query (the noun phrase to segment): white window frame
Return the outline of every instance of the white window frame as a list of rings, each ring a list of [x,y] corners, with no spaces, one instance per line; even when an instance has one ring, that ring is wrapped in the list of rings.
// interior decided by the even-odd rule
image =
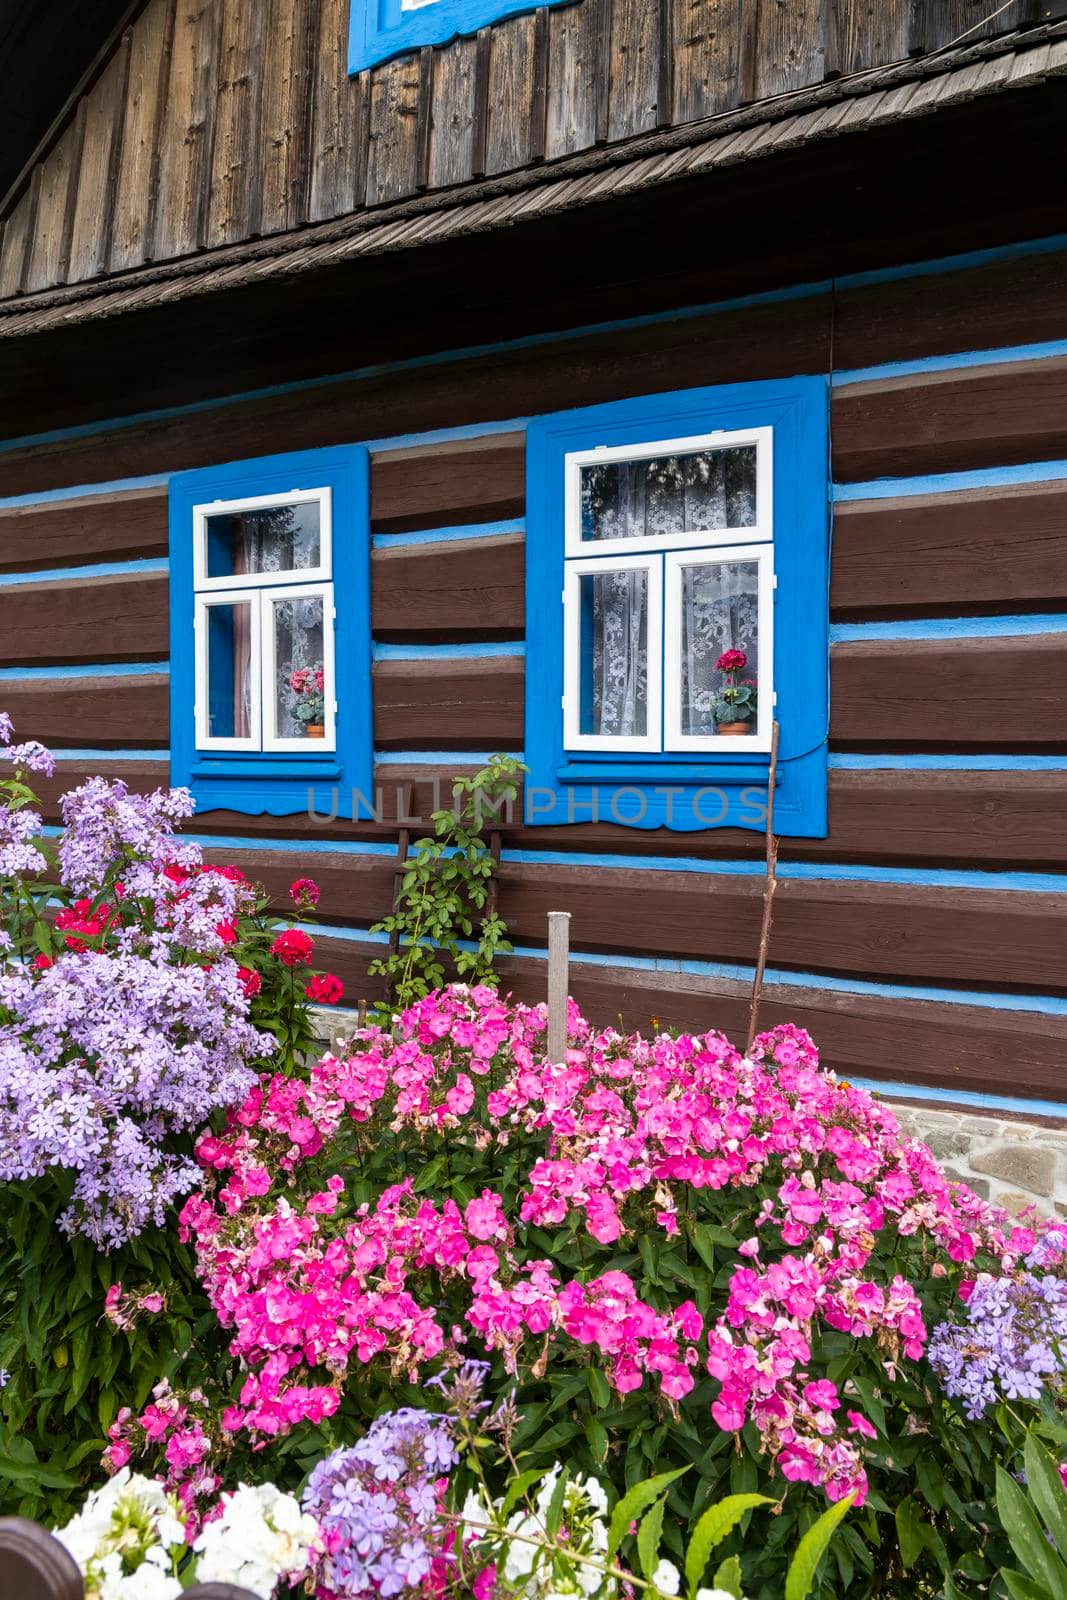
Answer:
[[[243,589],[277,586],[280,580],[288,579],[289,583],[300,584],[327,581],[332,577],[332,498],[329,486],[311,489],[294,489],[287,492],[202,503],[193,507],[193,523],[194,589],[199,593],[232,589],[238,586]],[[284,505],[319,503],[319,561],[318,566],[252,574],[226,574],[215,577],[208,576],[207,547],[207,525],[209,517],[253,510],[270,510]]]
[[[648,555],[623,555],[616,558],[613,554],[567,561],[563,597],[564,615],[564,694],[563,699],[565,746],[568,750],[629,752],[659,752],[662,747],[661,721],[663,652],[662,629],[662,558]],[[621,571],[644,570],[647,574],[647,694],[648,698],[645,736],[586,734],[581,732],[581,578],[586,575]]]
[[[260,611],[258,594],[242,590],[219,590],[195,596],[194,629],[195,653],[195,723],[197,748],[209,750],[258,751],[260,747],[261,708],[260,703],[261,688]],[[211,735],[210,729],[209,636],[207,612],[214,606],[245,604],[249,606],[250,626],[250,726],[253,731],[248,737]]]
[[[664,555],[664,751],[739,752],[770,752],[773,717],[773,648],[774,560],[772,544],[758,546],[744,545],[670,552]],[[757,564],[758,629],[755,674],[758,687],[758,709],[754,733],[738,735],[695,735],[682,733],[682,675],[683,659],[682,568],[731,564],[742,561]]]
[[[264,752],[295,752],[333,751],[336,747],[336,690],[334,644],[335,607],[333,585],[328,583],[305,585],[282,585],[260,591],[262,655],[262,685],[272,685],[270,697],[264,695],[262,713],[262,748]],[[276,732],[277,682],[276,636],[273,621],[273,605],[279,601],[311,598],[321,595],[323,612],[324,738],[311,740],[308,736],[281,737]]]
[[[565,461],[565,557],[588,556],[600,550],[605,555],[671,550],[685,547],[769,542],[773,537],[774,516],[773,497],[773,426],[766,426],[743,430],[716,430],[703,434],[639,442],[616,446],[599,446],[567,454]],[[583,540],[581,536],[581,469],[585,466],[615,461],[635,461],[708,449],[734,448],[750,444],[756,444],[756,523],[749,528],[691,529],[674,534],[641,536],[609,540]]]

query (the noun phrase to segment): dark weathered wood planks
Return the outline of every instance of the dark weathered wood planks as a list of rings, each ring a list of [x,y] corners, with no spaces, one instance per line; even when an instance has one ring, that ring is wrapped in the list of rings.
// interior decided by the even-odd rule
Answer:
[[[160,97],[167,89],[163,71],[172,41],[175,13],[163,0],[155,0],[139,16],[130,34],[130,49],[126,88],[126,99],[112,220],[109,271],[117,272],[139,265],[151,256],[150,234],[154,201],[153,183],[157,173],[157,149],[163,110]]]
[[[177,10],[159,151],[158,201],[155,216],[154,258],[160,260],[197,251],[205,241],[213,156],[215,107],[223,0],[187,0]]]
[[[1023,361],[928,372],[861,383],[841,389],[835,397],[834,470],[840,481],[964,470],[1062,458],[1067,452],[1067,358],[1056,357],[1038,361]]]
[[[94,662],[103,656],[112,661],[166,660],[169,647],[169,623],[166,577],[145,576],[141,577],[103,577],[0,586],[0,660],[6,665],[26,666]]]
[[[959,611],[1053,610],[1067,602],[1067,483],[1034,483],[952,493],[838,504],[835,513],[830,612],[839,618],[913,614],[952,615]]]
[[[376,637],[386,640],[432,640],[515,639],[524,632],[524,545],[520,534],[427,546],[375,550],[372,559],[372,626]]]
[[[120,495],[94,496],[0,511],[0,565],[1,569],[31,571],[88,561],[165,555],[168,541],[166,490],[131,490]]]
[[[317,0],[269,0],[263,71],[259,158],[260,198],[259,230],[263,235],[296,227],[306,219],[308,200],[309,148],[312,107],[313,26],[318,20]]]
[[[899,749],[1018,749],[1028,747],[1055,750],[1067,748],[1067,723],[1062,710],[1067,702],[1067,634],[1026,637],[890,641],[837,644],[831,652],[831,740],[841,745],[867,750],[882,744]]]
[[[372,524],[377,532],[399,532],[502,519],[511,519],[522,514],[525,496],[525,439],[522,433],[506,433],[430,447],[375,454],[371,471]]]
[[[147,674],[19,680],[4,685],[3,703],[19,731],[57,747],[168,747],[168,675],[164,672]]]
[[[376,663],[373,672],[375,744],[380,749],[518,749],[522,745],[524,673],[522,660],[508,658],[487,660],[453,658],[433,665],[433,696],[428,696],[425,662],[387,661]]]

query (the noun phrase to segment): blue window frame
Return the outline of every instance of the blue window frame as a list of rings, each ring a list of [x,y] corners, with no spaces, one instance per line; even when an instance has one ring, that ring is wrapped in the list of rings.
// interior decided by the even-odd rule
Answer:
[[[429,45],[442,45],[457,37],[473,35],[480,29],[505,18],[537,9],[537,0],[351,0],[349,43],[349,73],[355,74],[400,54]],[[567,3],[567,0],[542,0],[549,5]]]
[[[199,810],[227,809],[248,814],[284,815],[308,811],[348,817],[369,809],[373,786],[369,546],[369,469],[366,449],[352,446],[271,456],[178,474],[170,481],[171,781],[191,788]]]
[[[538,418],[527,429],[526,821],[539,827],[591,821],[689,832],[718,826],[765,827],[772,724],[779,724],[774,830],[786,836],[824,836],[827,826],[829,488],[827,380],[818,376],[654,394]]]

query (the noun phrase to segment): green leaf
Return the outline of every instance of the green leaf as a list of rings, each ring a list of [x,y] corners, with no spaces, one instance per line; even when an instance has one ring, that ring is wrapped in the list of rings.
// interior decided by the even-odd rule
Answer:
[[[631,1525],[658,1498],[665,1493],[670,1484],[690,1470],[687,1466],[645,1479],[635,1485],[619,1500],[611,1516],[606,1557],[610,1561],[619,1548]]]
[[[611,1403],[611,1390],[605,1374],[598,1368],[590,1367],[587,1371],[588,1386],[592,1397],[598,1407],[605,1408]]]
[[[913,1496],[908,1496],[897,1504],[895,1514],[896,1528],[901,1557],[904,1568],[908,1570],[918,1558],[924,1546],[922,1530],[924,1524]]]
[[[997,1510],[1013,1550],[1028,1575],[1041,1583],[1055,1600],[1067,1600],[1067,1569],[1048,1542],[1034,1511],[1017,1483],[999,1464],[996,1469],[996,1496]]]
[[[1036,1510],[1062,1556],[1067,1560],[1067,1497],[1057,1468],[1051,1456],[1031,1432],[1027,1435],[1024,1453],[1028,1489]]]
[[[691,1596],[695,1593],[705,1569],[712,1550],[729,1534],[746,1512],[758,1505],[772,1503],[768,1497],[757,1494],[735,1494],[715,1503],[699,1518],[691,1538],[685,1560],[685,1577]]]
[[[655,1501],[641,1522],[637,1538],[638,1555],[644,1575],[650,1582],[658,1561],[665,1506],[665,1500],[661,1498]]]
[[[1018,1573],[1005,1569],[1000,1572],[1000,1577],[1004,1583],[1012,1600],[1049,1600],[1049,1592],[1047,1588]]]
[[[447,1164],[447,1157],[442,1154],[433,1158],[425,1164],[419,1173],[413,1185],[414,1192],[423,1192],[431,1188],[445,1169]]]
[[[71,1489],[79,1487],[79,1480],[64,1474],[52,1471],[42,1465],[18,1461],[13,1456],[0,1454],[0,1476],[7,1476],[17,1483],[21,1482],[34,1483],[46,1487],[62,1489]]]
[[[734,1600],[743,1600],[742,1581],[740,1562],[736,1556],[731,1556],[720,1565],[714,1574],[713,1587],[721,1590],[734,1597]]]
[[[527,1469],[514,1478],[509,1485],[501,1506],[500,1517],[501,1521],[505,1520],[521,1498],[526,1494],[528,1490],[545,1476],[545,1472],[541,1469]]]
[[[801,1540],[787,1574],[784,1600],[807,1600],[812,1588],[819,1564],[827,1549],[834,1532],[851,1507],[855,1497],[854,1493],[830,1507],[808,1530]]]

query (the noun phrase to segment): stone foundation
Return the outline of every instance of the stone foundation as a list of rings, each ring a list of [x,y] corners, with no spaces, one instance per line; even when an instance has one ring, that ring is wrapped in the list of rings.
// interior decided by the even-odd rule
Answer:
[[[1016,1213],[1034,1205],[1041,1213],[1067,1215],[1067,1125],[1011,1119],[996,1113],[979,1114],[968,1109],[945,1110],[893,1102],[893,1108],[905,1131],[925,1141],[942,1164],[948,1176],[964,1182],[979,1195]]]

